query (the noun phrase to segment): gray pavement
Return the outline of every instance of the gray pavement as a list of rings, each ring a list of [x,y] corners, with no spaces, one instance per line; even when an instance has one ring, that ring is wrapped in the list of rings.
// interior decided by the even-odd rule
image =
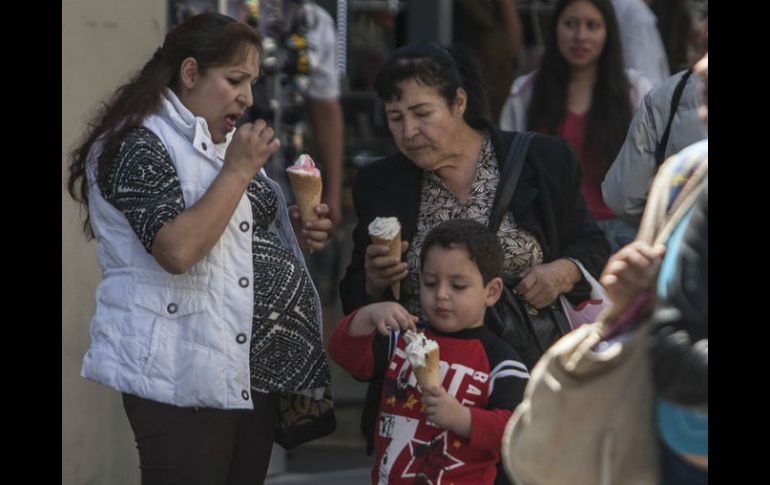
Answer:
[[[303,445],[287,452],[284,458],[285,472],[267,476],[266,485],[302,484],[325,485],[343,485],[366,484],[370,483],[370,473],[373,462],[373,456],[366,456],[364,445],[356,446],[333,444],[328,440],[319,440],[313,444]]]
[[[361,468],[335,471],[311,473],[287,473],[270,477],[265,481],[265,485],[297,485],[302,484],[325,485],[357,485],[370,483],[370,478],[371,468]]]

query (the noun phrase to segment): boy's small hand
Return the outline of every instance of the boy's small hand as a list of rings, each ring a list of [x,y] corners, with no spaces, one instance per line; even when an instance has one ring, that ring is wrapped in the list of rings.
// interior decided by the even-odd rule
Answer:
[[[430,421],[442,428],[452,431],[462,437],[469,438],[471,429],[471,413],[469,408],[459,403],[455,397],[451,395],[441,386],[429,386],[422,389],[423,395],[421,401],[425,406],[425,414]]]
[[[410,329],[416,332],[416,325],[418,321],[418,317],[411,314],[402,306],[395,302],[380,302],[367,305],[360,309],[351,322],[348,328],[348,333],[352,335],[370,335],[374,328],[383,335],[387,335],[392,330],[405,330]]]
[[[416,332],[416,325],[418,321],[418,317],[409,313],[405,308],[398,303],[394,302],[381,302],[369,305],[369,321],[382,335],[386,335],[393,330],[405,330],[410,329]]]

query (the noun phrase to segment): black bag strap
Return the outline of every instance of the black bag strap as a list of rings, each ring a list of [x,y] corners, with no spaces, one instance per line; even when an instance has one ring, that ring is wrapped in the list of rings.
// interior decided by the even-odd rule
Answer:
[[[675,115],[684,89],[689,78],[693,72],[693,68],[688,68],[678,82],[673,94],[671,102],[669,118],[663,135],[660,141],[656,147],[655,153],[656,167],[659,167],[664,162],[666,149],[670,133],[671,126]]]
[[[534,136],[534,132],[527,131],[517,133],[514,137],[502,166],[496,193],[489,219],[488,226],[495,234],[507,212],[525,163],[525,159],[531,140]]]

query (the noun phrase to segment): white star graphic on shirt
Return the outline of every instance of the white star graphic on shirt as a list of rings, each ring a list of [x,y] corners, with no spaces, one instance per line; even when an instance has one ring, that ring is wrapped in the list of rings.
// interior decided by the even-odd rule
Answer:
[[[435,437],[429,442],[413,439],[409,444],[411,458],[404,470],[402,477],[406,478],[415,477],[421,474],[430,485],[440,485],[444,472],[452,470],[466,464],[447,452],[448,431],[444,431],[443,433]],[[429,454],[436,446],[440,445],[442,449],[441,454],[433,457],[435,459],[440,459],[440,461],[431,463],[431,462],[430,457],[420,456],[421,461],[416,470],[410,470],[414,464],[415,460],[415,445],[422,445]],[[431,469],[431,464],[437,475],[434,473],[429,476],[425,473],[426,466]],[[417,446],[418,450],[421,447]]]

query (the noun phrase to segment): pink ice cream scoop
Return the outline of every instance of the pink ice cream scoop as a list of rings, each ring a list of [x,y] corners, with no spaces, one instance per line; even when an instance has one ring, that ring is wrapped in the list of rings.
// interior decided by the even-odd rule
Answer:
[[[316,166],[312,158],[307,154],[301,154],[294,163],[293,165],[287,168],[287,172],[290,172],[302,175],[309,175],[317,177],[321,176],[320,172]]]
[[[312,221],[317,220],[318,216],[315,211],[315,207],[321,203],[322,183],[321,175],[312,158],[306,154],[301,154],[297,159],[294,164],[286,169],[287,173],[300,213],[303,224]]]

